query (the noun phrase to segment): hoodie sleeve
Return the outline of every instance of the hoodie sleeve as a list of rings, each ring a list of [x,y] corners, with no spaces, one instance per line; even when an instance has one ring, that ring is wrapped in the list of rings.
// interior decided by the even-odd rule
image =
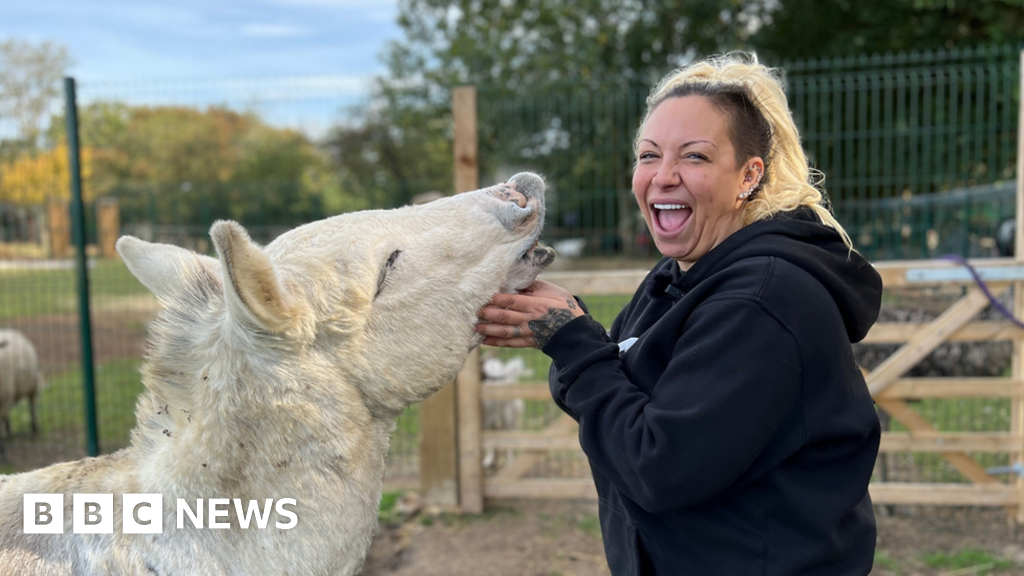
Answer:
[[[592,466],[635,503],[652,512],[698,504],[725,492],[755,460],[799,400],[801,380],[800,353],[793,334],[755,300],[740,298],[708,300],[692,312],[673,347],[672,357],[650,394],[633,384],[625,374],[617,349],[597,322],[587,316],[577,318],[558,331],[543,351],[553,358],[552,391],[557,401],[579,420],[580,443]]]

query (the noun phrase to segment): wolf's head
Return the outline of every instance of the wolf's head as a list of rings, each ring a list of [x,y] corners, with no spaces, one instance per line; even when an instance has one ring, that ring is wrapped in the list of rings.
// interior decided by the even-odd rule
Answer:
[[[218,258],[208,258],[180,248],[123,237],[116,247],[133,274],[160,298],[166,310],[155,346],[170,350],[172,356],[220,348],[228,350],[248,371],[264,371],[283,386],[300,382],[306,377],[338,377],[358,389],[371,410],[393,413],[432,394],[455,376],[470,350],[481,341],[473,332],[477,312],[498,290],[515,290],[529,285],[541,269],[553,260],[553,251],[537,245],[544,216],[544,183],[538,176],[525,173],[513,177],[507,184],[446,198],[421,206],[341,215],[301,226],[283,235],[264,248],[253,243],[241,225],[226,220],[215,223],[210,232]]]

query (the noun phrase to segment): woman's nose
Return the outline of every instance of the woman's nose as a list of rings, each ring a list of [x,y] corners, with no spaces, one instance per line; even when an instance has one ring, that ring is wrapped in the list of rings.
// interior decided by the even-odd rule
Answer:
[[[662,189],[669,189],[678,185],[681,181],[680,175],[676,169],[674,164],[665,163],[659,167],[652,181],[655,186]]]

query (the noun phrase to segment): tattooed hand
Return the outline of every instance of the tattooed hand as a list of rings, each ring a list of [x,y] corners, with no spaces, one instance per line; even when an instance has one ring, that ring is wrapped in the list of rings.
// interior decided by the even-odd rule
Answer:
[[[498,294],[477,314],[482,321],[476,325],[476,331],[484,335],[484,344],[495,346],[520,348],[525,347],[543,348],[560,328],[575,318],[584,314],[572,295],[560,287],[544,281],[537,281],[517,294]]]

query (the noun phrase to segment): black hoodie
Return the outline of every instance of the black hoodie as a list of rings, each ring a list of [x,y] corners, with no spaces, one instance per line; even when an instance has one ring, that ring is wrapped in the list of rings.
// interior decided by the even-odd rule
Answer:
[[[589,459],[600,499],[600,517],[606,553],[613,576],[794,576],[799,575],[862,576],[871,572],[876,528],[867,489],[878,449],[880,429],[873,403],[852,354],[851,343],[862,339],[879,314],[881,278],[863,258],[849,251],[835,231],[821,224],[810,210],[802,209],[746,226],[723,241],[684,273],[673,259],[661,260],[607,333],[590,315],[577,318],[558,331],[543,351],[553,358],[550,385],[556,404],[579,421],[580,444]]]

